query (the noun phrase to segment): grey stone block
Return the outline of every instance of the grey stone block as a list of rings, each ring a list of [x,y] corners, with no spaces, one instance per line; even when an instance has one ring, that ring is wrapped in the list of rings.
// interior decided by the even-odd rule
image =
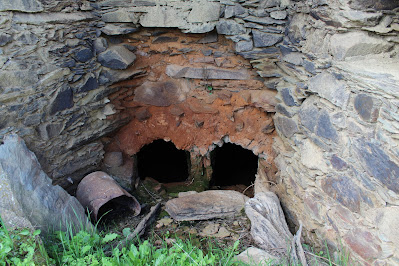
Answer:
[[[59,91],[57,95],[51,104],[51,108],[50,113],[52,115],[60,111],[62,111],[73,107],[74,104],[73,99],[73,92],[71,88],[69,87],[65,87]]]
[[[95,77],[91,76],[92,77],[89,77],[83,85],[78,89],[77,90],[78,93],[85,92],[86,92],[97,89],[99,86],[97,79]]]
[[[75,53],[76,59],[81,62],[86,62],[93,58],[93,52],[92,50],[88,48],[84,48]]]
[[[108,44],[106,39],[101,37],[95,40],[93,44],[94,44],[94,50],[96,54],[102,53],[103,52],[108,48]]]
[[[346,109],[350,94],[350,92],[346,90],[346,85],[343,81],[339,80],[333,75],[327,72],[323,72],[314,77],[309,80],[309,85],[308,89],[312,92],[318,93],[321,97],[326,99],[335,105],[345,110]]]
[[[399,2],[394,0],[390,1],[391,0],[354,0],[350,2],[349,2],[351,7],[355,9],[364,10],[370,8],[378,10],[392,10],[398,7],[399,7]]]
[[[315,66],[313,62],[307,60],[303,60],[303,65],[306,71],[310,72],[311,74],[315,74],[317,73],[316,70]]]
[[[277,104],[275,108],[277,113],[279,113],[290,118],[292,118],[294,114],[294,113],[289,112],[282,104]]]
[[[283,60],[286,62],[287,62],[296,66],[302,65],[303,63],[303,55],[301,53],[293,52],[291,53],[287,53],[283,56]]]
[[[238,23],[233,20],[228,20],[222,19],[218,21],[216,25],[217,32],[220,34],[227,35],[235,35],[244,34],[246,31],[245,27],[242,25]]]
[[[285,117],[278,116],[275,120],[274,119],[277,128],[285,137],[289,138],[295,134],[295,133],[299,132],[296,122],[292,119]]]
[[[66,67],[70,68],[76,66],[76,61],[73,59],[68,59],[61,64],[62,67]]]
[[[240,17],[246,13],[246,9],[241,6],[241,5],[237,3],[233,6],[227,6],[225,12],[225,18],[230,18],[236,16],[240,16]]]
[[[324,110],[321,110],[319,116],[317,123],[317,128],[316,133],[317,135],[326,139],[332,140],[334,141],[338,140],[338,136],[336,131],[331,122],[328,112]]]
[[[250,41],[240,41],[236,43],[235,48],[236,52],[245,52],[250,51],[254,48],[252,40]]]
[[[335,155],[333,155],[330,160],[331,164],[332,165],[334,169],[341,171],[341,170],[345,170],[348,166],[346,162],[344,161],[339,157]]]
[[[255,47],[265,47],[272,46],[282,41],[283,40],[283,36],[278,34],[275,34],[265,33],[258,30],[252,30],[253,37],[254,41]]]
[[[360,94],[355,97],[354,101],[354,105],[355,109],[359,115],[364,121],[371,122],[376,122],[378,118],[379,114],[379,104],[378,102],[379,100],[366,94]]]
[[[224,14],[224,16],[227,20],[228,19],[232,17],[234,17],[234,6],[226,6]]]
[[[287,16],[287,12],[284,10],[276,10],[278,11],[273,11],[270,13],[270,17],[271,17],[278,20],[282,20],[286,18]]]
[[[318,117],[318,110],[315,106],[311,105],[307,105],[303,104],[300,109],[299,114],[301,124],[311,131],[312,132],[314,132],[316,125]]]
[[[34,114],[26,116],[24,121],[24,125],[28,127],[31,126],[35,126],[40,124],[42,117],[42,115],[40,114]]]
[[[334,114],[330,117],[331,119],[331,121],[335,126],[343,129],[347,127],[347,121],[346,113],[344,112],[339,112]]]
[[[293,96],[292,95],[291,89],[287,88],[284,88],[280,90],[281,95],[285,104],[290,107],[295,106],[297,105],[295,100]]]
[[[204,2],[200,2],[194,3],[192,5],[192,9],[187,17],[187,21],[190,23],[204,23],[212,21],[216,21],[219,19],[220,11],[220,5],[218,2],[202,1]]]
[[[356,31],[358,32],[351,32],[340,34],[336,34],[331,37],[330,42],[330,47],[332,55],[338,60],[342,60],[348,57],[364,55],[372,54],[376,54],[386,52],[394,46],[390,43],[381,38],[371,37],[365,32]]]
[[[135,55],[123,46],[113,46],[104,52],[98,55],[98,60],[100,64],[106,67],[113,69],[125,69],[131,65],[135,61],[136,57]]]
[[[382,150],[382,146],[362,138],[354,141],[354,148],[358,158],[359,158],[362,165],[369,175],[375,178],[388,188],[396,193],[399,193],[399,184],[398,180],[399,174],[399,166],[391,160],[389,156]]]

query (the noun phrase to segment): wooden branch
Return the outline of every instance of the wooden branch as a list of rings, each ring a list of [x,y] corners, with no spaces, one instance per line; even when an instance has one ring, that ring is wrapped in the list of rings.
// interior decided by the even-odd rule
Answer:
[[[151,207],[150,211],[140,222],[136,227],[133,233],[129,234],[124,240],[120,241],[118,245],[119,249],[122,249],[126,244],[129,241],[136,237],[141,237],[145,232],[146,228],[154,222],[157,213],[160,208],[161,204],[162,203],[157,203],[157,204],[152,207]]]

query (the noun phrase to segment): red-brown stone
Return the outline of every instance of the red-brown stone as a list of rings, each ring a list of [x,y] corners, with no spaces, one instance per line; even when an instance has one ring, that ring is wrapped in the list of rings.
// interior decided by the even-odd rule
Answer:
[[[356,229],[347,233],[344,237],[345,242],[349,245],[350,248],[366,261],[371,263],[373,261],[378,257],[382,249],[381,250],[380,242],[377,237],[376,237],[369,232],[360,229]]]
[[[122,152],[131,155],[135,154],[145,145],[157,139],[166,139],[172,141],[178,149],[192,150],[195,146],[204,155],[213,143],[219,142],[224,136],[229,136],[230,141],[249,149],[253,150],[255,154],[265,153],[269,164],[273,161],[272,145],[274,133],[272,115],[269,111],[273,112],[276,92],[267,90],[262,81],[255,79],[258,75],[248,62],[234,52],[234,43],[220,38],[215,49],[225,55],[223,67],[228,68],[232,71],[240,71],[248,73],[249,79],[245,80],[229,80],[175,79],[166,75],[167,65],[188,66],[195,69],[205,67],[202,53],[196,51],[209,49],[208,45],[197,43],[201,35],[184,35],[180,32],[171,30],[170,35],[186,40],[186,43],[172,42],[160,44],[151,42],[153,38],[145,31],[136,33],[137,40],[141,40],[140,51],[134,66],[130,67],[130,71],[144,70],[147,75],[121,82],[116,85],[122,89],[109,97],[117,110],[121,110],[120,114],[130,117],[135,117],[115,135],[115,141]],[[145,120],[134,113],[144,107],[146,111]],[[180,49],[187,48],[188,42],[192,51],[183,54],[179,53]],[[172,56],[164,51],[171,51]],[[133,38],[128,42],[135,43]],[[255,101],[251,101],[252,93]]]

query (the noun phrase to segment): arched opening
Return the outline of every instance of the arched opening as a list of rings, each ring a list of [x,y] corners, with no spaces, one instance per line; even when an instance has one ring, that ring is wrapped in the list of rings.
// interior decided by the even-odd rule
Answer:
[[[145,179],[143,178],[150,177],[161,183],[165,183],[185,181],[189,175],[189,153],[183,150],[178,150],[172,142],[167,142],[163,140],[157,140],[145,146],[137,153],[138,174],[140,178]]]
[[[229,186],[241,184],[248,186],[255,181],[255,175],[257,172],[258,162],[258,158],[252,151],[245,149],[238,145],[226,143],[223,146],[215,148],[211,153],[211,163],[213,171],[212,175],[211,186]]]

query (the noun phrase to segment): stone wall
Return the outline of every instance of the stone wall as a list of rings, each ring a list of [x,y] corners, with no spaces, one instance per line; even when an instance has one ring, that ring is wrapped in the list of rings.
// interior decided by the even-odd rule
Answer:
[[[275,120],[278,136],[274,140],[274,147],[278,155],[276,161],[279,170],[276,189],[292,226],[302,219],[307,240],[318,241],[325,239],[333,246],[342,245],[350,250],[354,258],[371,263],[399,263],[399,246],[397,233],[399,177],[398,120],[399,97],[398,33],[398,1],[321,1],[258,0],[250,1],[199,1],[49,1],[45,0],[13,1],[0,0],[0,112],[0,136],[10,131],[17,131],[37,155],[46,172],[58,183],[65,186],[97,167],[103,156],[103,146],[99,139],[127,123],[130,119],[111,104],[109,96],[121,87],[111,85],[141,75],[140,70],[132,71],[141,53],[133,47],[124,45],[119,36],[137,32],[139,27],[177,27],[185,33],[205,33],[214,30],[232,40],[237,53],[250,61],[266,88],[278,90]]]
[[[293,2],[289,9],[290,23],[287,27],[284,42],[280,47],[282,55],[279,65],[286,73],[284,77],[286,84],[278,88],[280,101],[276,108],[275,123],[280,139],[275,139],[274,147],[279,154],[276,160],[279,171],[278,177],[281,187],[279,194],[291,220],[296,221],[302,220],[309,239],[326,239],[335,244],[341,241],[343,246],[348,247],[354,256],[365,262],[397,264],[399,258],[396,228],[398,213],[399,142],[397,137],[399,132],[398,113],[399,80],[398,39],[398,17],[398,1],[353,1],[346,3],[342,1]]]
[[[102,158],[102,142],[96,141],[98,137],[112,131],[124,122],[117,120],[112,121],[103,119],[108,110],[106,97],[111,91],[96,80],[102,70],[95,56],[94,41],[100,33],[98,29],[100,23],[88,3],[84,4],[77,1],[32,1],[13,1],[11,6],[8,1],[0,1],[0,66],[1,116],[0,120],[1,136],[10,131],[17,132],[26,142],[30,149],[36,153],[43,168],[51,177],[62,185],[68,184],[66,177],[74,178],[93,170]]]

